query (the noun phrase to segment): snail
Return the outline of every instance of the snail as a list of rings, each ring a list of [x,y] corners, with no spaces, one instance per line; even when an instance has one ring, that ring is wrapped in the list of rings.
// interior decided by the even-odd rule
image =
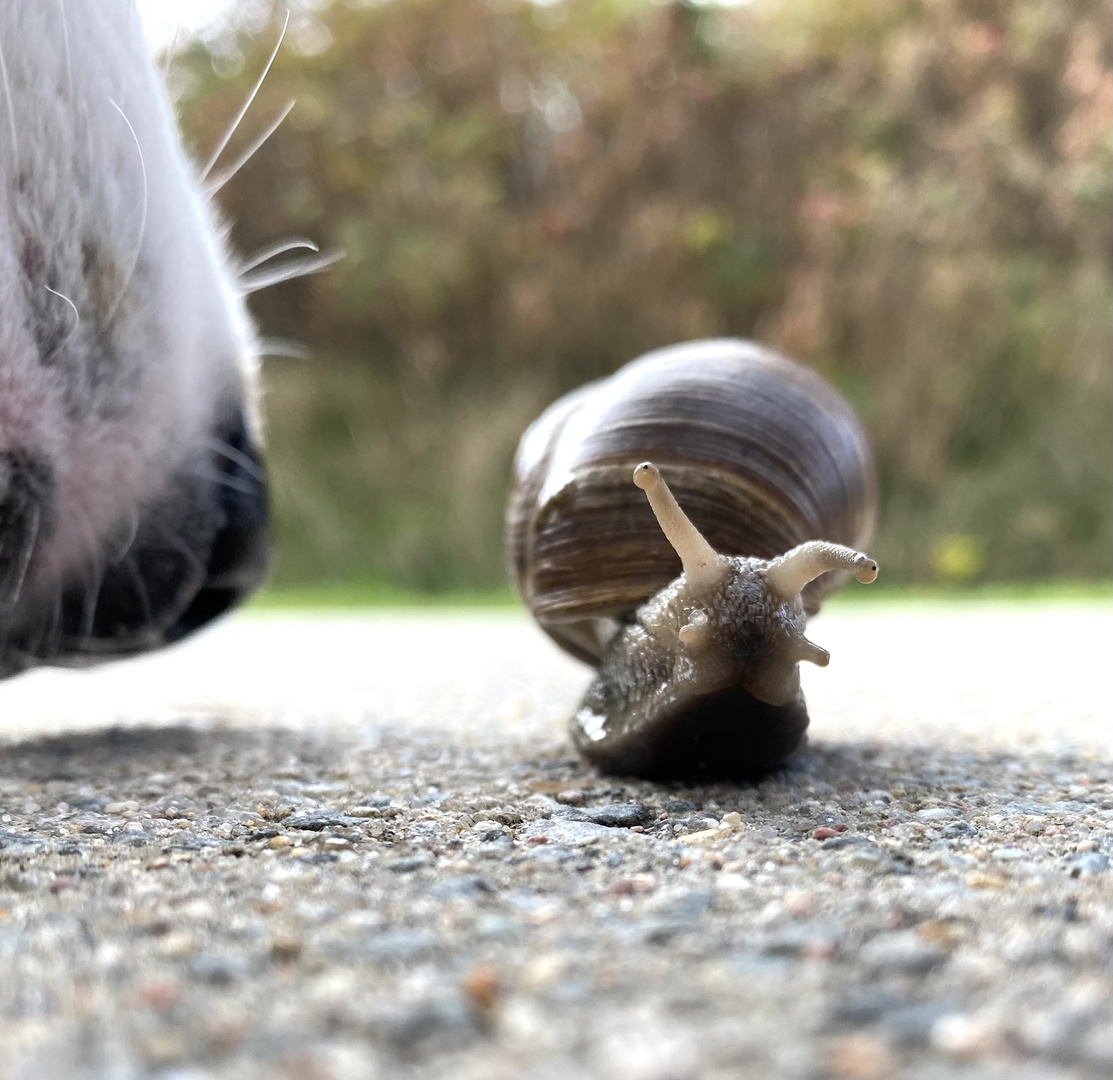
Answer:
[[[851,573],[864,583],[877,577],[877,563],[864,553],[876,519],[877,485],[869,439],[850,405],[816,373],[751,342],[719,338],[671,346],[635,359],[610,377],[573,391],[549,407],[521,437],[506,518],[507,561],[514,585],[542,629],[566,651],[596,667],[596,674],[570,723],[573,741],[586,759],[604,772],[660,778],[752,778],[779,767],[803,741],[809,718],[800,685],[799,660],[826,666],[829,654],[804,636],[805,620]]]

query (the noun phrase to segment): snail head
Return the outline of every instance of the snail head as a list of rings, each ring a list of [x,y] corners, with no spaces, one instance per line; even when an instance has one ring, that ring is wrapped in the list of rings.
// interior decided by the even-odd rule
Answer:
[[[640,609],[640,621],[657,643],[677,655],[677,674],[705,693],[727,680],[746,689],[753,697],[770,705],[783,705],[799,692],[798,662],[805,661],[826,667],[830,654],[804,635],[805,615],[801,592],[813,579],[830,570],[850,571],[863,584],[875,580],[879,568],[872,558],[847,547],[819,540],[808,541],[771,560],[724,556],[715,551],[680,507],[657,467],[646,461],[634,469],[633,482],[644,491],[663,532],[682,562],[683,574]]]

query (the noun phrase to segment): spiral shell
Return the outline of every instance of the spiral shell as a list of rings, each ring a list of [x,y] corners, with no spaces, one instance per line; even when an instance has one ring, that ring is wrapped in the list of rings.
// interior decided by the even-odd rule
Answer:
[[[696,527],[719,553],[770,558],[813,538],[860,549],[870,540],[877,513],[877,476],[868,439],[851,406],[817,374],[752,342],[718,338],[663,348],[633,361],[608,378],[576,390],[553,404],[524,434],[518,453],[506,524],[508,564],[514,584],[541,626],[566,650],[591,664],[599,661],[617,625],[678,575],[679,562],[641,493],[631,482],[631,471],[641,460],[653,460]],[[830,573],[813,581],[802,594],[809,615],[846,574]]]

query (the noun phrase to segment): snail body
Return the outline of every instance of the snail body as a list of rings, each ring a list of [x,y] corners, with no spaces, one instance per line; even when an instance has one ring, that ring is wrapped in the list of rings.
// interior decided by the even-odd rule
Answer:
[[[799,681],[798,661],[827,664],[828,654],[803,636],[806,618],[849,573],[871,582],[877,565],[859,550],[870,538],[876,515],[876,482],[869,442],[853,410],[826,382],[803,367],[749,342],[713,339],[658,350],[554,403],[526,432],[519,448],[507,518],[507,558],[515,585],[539,624],[564,650],[596,666],[596,674],[571,722],[572,738],[585,757],[606,772],[664,777],[755,776],[781,765],[803,739],[809,720]]]

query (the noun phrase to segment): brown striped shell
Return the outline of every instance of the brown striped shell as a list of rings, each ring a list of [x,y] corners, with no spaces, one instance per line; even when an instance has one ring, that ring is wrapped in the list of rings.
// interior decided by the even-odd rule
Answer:
[[[616,626],[679,574],[679,561],[630,474],[639,461],[653,460],[689,517],[717,552],[771,559],[807,540],[818,539],[862,549],[872,536],[877,506],[876,475],[868,439],[851,406],[817,374],[756,344],[742,340],[720,339],[673,345],[636,359],[608,378],[576,390],[553,404],[526,432],[519,447],[506,525],[508,563],[514,584],[541,626],[566,650],[589,663],[597,663]],[[809,615],[846,575],[829,573],[811,583],[802,595]]]

